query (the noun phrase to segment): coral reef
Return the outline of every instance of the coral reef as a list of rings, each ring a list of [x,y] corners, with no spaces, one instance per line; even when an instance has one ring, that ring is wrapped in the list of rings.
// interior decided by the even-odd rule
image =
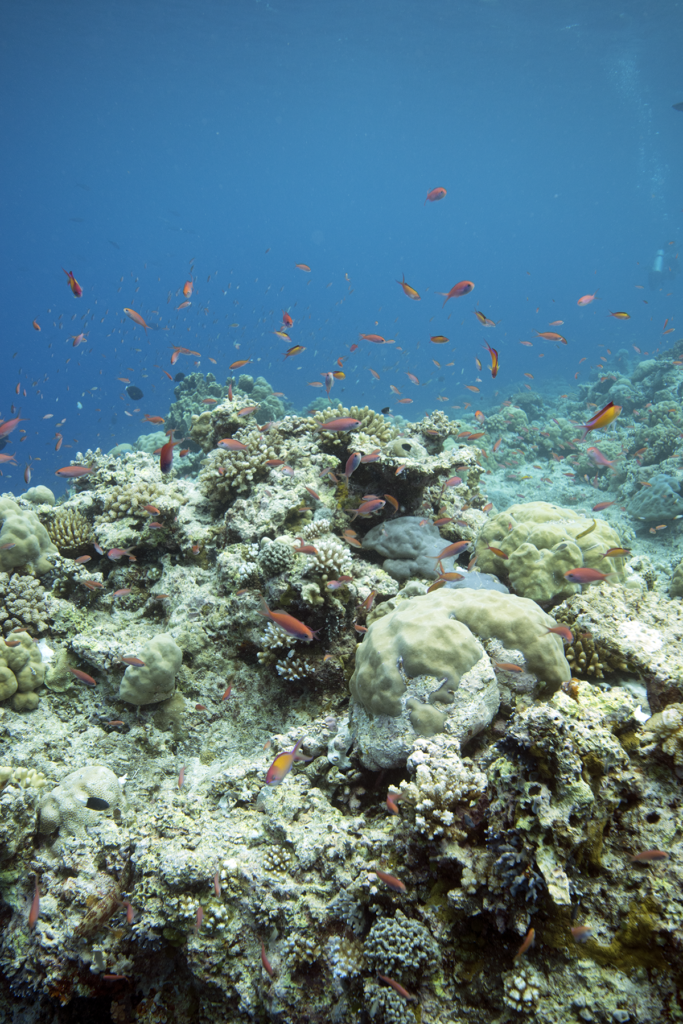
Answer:
[[[229,387],[198,373],[180,380],[166,424],[195,439],[165,477],[152,453],[166,435],[148,434],[136,446],[75,456],[93,471],[74,481],[58,505],[4,496],[4,506],[28,534],[47,528],[40,553],[0,573],[0,742],[5,752],[0,770],[0,1018],[72,1022],[94,1016],[130,1024],[279,1021],[295,1023],[538,1022],[679,1020],[683,902],[680,783],[683,771],[682,608],[678,593],[678,522],[652,533],[624,509],[656,470],[677,481],[677,466],[625,458],[636,435],[651,439],[655,453],[677,451],[674,370],[658,358],[631,381],[623,355],[612,380],[586,382],[581,398],[596,403],[610,386],[635,396],[628,433],[621,422],[599,443],[616,467],[598,470],[575,440],[586,408],[572,397],[546,425],[548,398],[539,391],[455,421],[438,409],[417,422],[317,401],[309,417],[293,412],[262,378],[241,377]],[[455,539],[476,543],[480,561],[462,580],[427,594],[438,552]],[[612,582],[565,590],[564,570],[584,565],[608,571],[598,557],[620,541],[634,550],[614,563]],[[515,504],[528,459],[543,467],[559,504]],[[492,581],[481,565],[554,609],[552,617],[528,597],[472,586]],[[348,434],[316,430],[322,421],[345,413],[362,421]],[[388,502],[369,517],[349,519],[367,493]],[[594,528],[588,510],[607,489],[615,500]],[[374,456],[346,476],[346,459],[357,450]],[[215,448],[229,436],[247,445],[247,453]],[[412,562],[389,575],[384,560]],[[572,641],[549,630],[568,625]],[[263,599],[280,624],[264,618]]]

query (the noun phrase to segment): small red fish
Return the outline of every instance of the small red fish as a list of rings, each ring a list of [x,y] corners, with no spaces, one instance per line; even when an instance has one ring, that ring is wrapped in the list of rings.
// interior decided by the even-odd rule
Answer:
[[[515,961],[525,954],[534,944],[535,938],[535,930],[532,926],[529,930],[523,942],[519,948],[514,958]]]
[[[114,592],[112,596],[115,597],[127,596],[132,593],[132,589],[128,588],[123,588]]]
[[[570,928],[571,935],[577,944],[583,944],[593,938],[593,931],[589,926],[581,925]]]
[[[402,794],[395,794],[388,792],[386,800],[386,804],[389,811],[393,814],[399,815],[399,809],[397,805],[398,801],[402,798]]]
[[[505,671],[523,672],[522,667],[513,663],[509,663],[505,662],[501,663],[494,662],[494,666],[499,669]]]
[[[473,290],[475,286],[473,282],[465,280],[457,283],[452,287],[448,293],[440,293],[445,295],[445,300],[442,307],[445,306],[446,302],[453,297],[460,297],[469,293]]]
[[[183,294],[186,299],[190,298],[192,294],[193,290],[193,280],[189,280],[184,283],[183,289]]]
[[[418,1003],[419,1001],[415,995],[411,995],[402,985],[393,979],[385,975],[378,973],[377,977],[382,981],[390,986],[404,999],[409,1002]]]
[[[571,583],[583,585],[602,581],[608,578],[609,575],[588,567],[578,567],[568,571],[563,574],[565,579]]]
[[[555,627],[549,628],[547,629],[547,633],[551,633],[559,635],[560,637],[569,642],[572,643],[574,638],[572,633],[568,627],[560,625]]]
[[[80,556],[74,560],[77,564],[84,564],[92,559],[90,555],[82,555],[84,556]]]
[[[37,331],[41,331],[41,327],[40,326],[37,322],[38,321],[34,319],[32,322],[33,328]]]
[[[179,790],[183,786],[185,777],[185,766],[182,766],[179,773],[178,782],[178,786]]]
[[[442,187],[436,187],[429,192],[423,204],[424,207],[427,201],[433,202],[438,201],[444,198],[447,194],[447,190]]]
[[[126,664],[135,667],[141,667],[145,665],[145,662],[139,658],[135,656],[122,656],[121,661]]]
[[[488,549],[495,555],[506,560],[509,556],[499,548],[491,546],[492,545],[487,545]]]
[[[67,271],[62,268],[64,273],[67,275],[69,285],[75,297],[82,297],[83,292],[81,287],[76,280],[72,272],[71,271]]]
[[[96,680],[92,677],[86,673],[80,670],[72,668],[71,666],[67,666],[68,670],[77,678],[82,682],[86,683],[87,685],[96,686],[97,684]]]
[[[669,853],[658,849],[651,849],[647,850],[641,851],[631,856],[630,859],[632,863],[648,863],[665,860],[669,859]]]
[[[394,876],[386,873],[376,868],[374,873],[375,873],[379,879],[396,892],[405,893],[406,891],[406,885],[401,880]]]
[[[87,466],[70,465],[72,466],[63,467],[56,471],[55,475],[65,478],[80,478],[90,473],[94,470],[94,466]]]
[[[229,451],[248,451],[248,446],[237,440],[232,438],[226,438],[218,441],[217,447],[219,447]]]
[[[614,501],[604,501],[606,502],[601,502],[592,507],[592,511],[601,511],[609,507],[615,503]]]
[[[36,881],[35,893],[30,908],[28,920],[28,926],[29,930],[33,930],[37,922],[40,911],[40,889],[38,881]]]
[[[265,947],[263,941],[261,941],[261,960],[263,967],[266,972],[271,978],[274,977],[274,970],[271,965],[266,954]]]
[[[272,622],[289,635],[301,640],[305,640],[309,641],[316,638],[318,631],[312,631],[307,625],[285,612],[271,611],[264,599],[261,597],[261,614]]]

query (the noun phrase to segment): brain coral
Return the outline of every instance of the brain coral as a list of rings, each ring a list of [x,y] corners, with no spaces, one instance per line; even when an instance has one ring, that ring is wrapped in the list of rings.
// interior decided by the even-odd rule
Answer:
[[[0,497],[0,570],[8,571],[18,567],[25,567],[37,575],[42,575],[51,568],[51,563],[47,555],[58,553],[45,528],[33,512],[24,511],[12,500],[6,497]]]
[[[532,502],[510,506],[508,510],[493,517],[486,523],[476,542],[479,570],[507,577],[518,595],[542,602],[557,597],[570,597],[578,588],[564,579],[564,573],[574,568],[589,567],[606,573],[615,572],[624,579],[621,559],[606,559],[602,556],[610,548],[620,546],[620,539],[604,519],[590,520],[573,511],[544,502]],[[503,559],[490,550],[489,546],[501,549],[508,557]]]

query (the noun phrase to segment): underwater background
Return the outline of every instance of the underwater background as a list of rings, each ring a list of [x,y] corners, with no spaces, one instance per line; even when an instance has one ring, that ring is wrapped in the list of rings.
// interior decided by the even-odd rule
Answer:
[[[683,350],[680,255],[683,208],[683,20],[680,2],[525,2],[521,0],[122,2],[23,1],[5,7],[0,41],[3,327],[0,430],[0,1021],[178,1024],[255,1021],[461,1024],[682,1021],[683,695]]]

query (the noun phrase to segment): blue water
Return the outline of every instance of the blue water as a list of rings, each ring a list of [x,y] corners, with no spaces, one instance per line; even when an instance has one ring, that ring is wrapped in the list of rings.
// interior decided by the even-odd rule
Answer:
[[[454,418],[512,397],[530,378],[548,402],[596,374],[597,357],[635,359],[634,344],[651,354],[678,337],[661,333],[680,317],[681,279],[676,273],[683,213],[683,113],[671,108],[683,99],[681,5],[675,2],[355,2],[173,2],[27,0],[4,8],[0,56],[2,95],[3,372],[0,415],[27,417],[3,450],[17,453],[18,468],[2,465],[4,487],[21,492],[25,465],[31,464],[33,482],[64,488],[53,472],[87,447],[110,448],[150,430],[142,415],[166,415],[175,385],[164,373],[213,372],[223,383],[234,360],[251,359],[244,372],[262,374],[299,409],[325,392],[309,386],[344,358],[345,380],[336,382],[330,397],[416,418],[442,406]],[[286,346],[275,334],[284,308],[294,317],[290,343],[305,345],[305,353],[283,361]],[[441,294],[465,278],[477,285],[471,294],[443,304]],[[485,338],[500,353],[500,373],[493,381],[482,346]],[[664,275],[651,286],[649,271],[658,248],[665,250]],[[151,326],[148,334],[125,317],[123,307],[135,308]],[[119,376],[142,388],[145,399],[132,403]],[[545,343],[534,332],[555,329],[568,345]],[[358,339],[361,333],[376,333],[396,343],[380,347]],[[84,297],[73,297],[61,268],[73,271]],[[191,307],[177,311],[188,279],[195,281]],[[411,302],[395,281],[403,276],[422,298]],[[173,344],[201,352],[169,363]],[[423,202],[435,186],[448,190],[443,201]],[[478,324],[475,308],[497,323],[495,329]],[[597,300],[581,309],[576,300],[597,290]],[[391,383],[414,402],[399,405]],[[629,321],[613,320],[608,311],[629,311]],[[429,342],[439,333],[450,337],[448,346]],[[87,342],[74,348],[72,338],[84,330]]]

